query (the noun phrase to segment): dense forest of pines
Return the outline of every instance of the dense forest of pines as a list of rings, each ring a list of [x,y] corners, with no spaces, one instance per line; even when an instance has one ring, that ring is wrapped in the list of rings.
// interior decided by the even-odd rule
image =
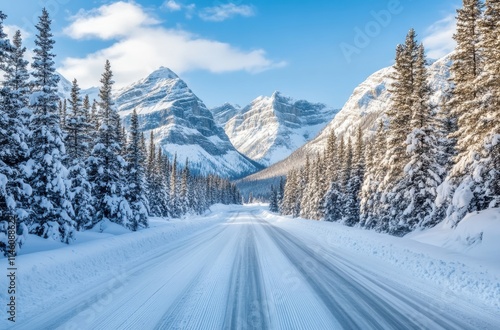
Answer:
[[[340,222],[349,226],[358,226],[400,236],[419,228],[431,227],[443,221],[450,227],[456,226],[467,213],[500,206],[500,0],[464,0],[462,9],[458,10],[456,40],[457,46],[452,56],[451,78],[454,88],[447,92],[441,104],[431,104],[424,47],[417,43],[415,31],[410,29],[404,44],[397,46],[394,80],[391,90],[392,102],[386,112],[388,121],[379,122],[377,133],[364,137],[360,128],[355,139],[340,139],[332,132],[325,151],[313,160],[308,160],[302,169],[288,173],[285,188],[273,190],[270,208],[283,214],[312,219]]]
[[[61,101],[57,93],[58,76],[55,71],[53,48],[54,44],[48,12],[44,9],[38,23],[33,60],[29,73],[20,31],[16,32],[11,42],[4,32],[3,23],[7,16],[0,11],[0,68],[4,76],[0,91],[0,250],[5,252],[8,240],[8,227],[14,218],[16,225],[16,245],[21,247],[29,233],[70,243],[75,237],[75,232],[88,229],[107,221],[117,223],[133,231],[148,227],[148,216],[179,217],[187,213],[201,213],[214,203],[241,204],[241,197],[235,185],[215,175],[191,175],[188,162],[180,167],[175,157],[172,161],[153,143],[153,132],[147,142],[140,129],[137,113],[133,114],[129,131],[125,131],[112,100],[112,72],[108,61],[102,75],[99,99],[92,104],[87,96],[82,98],[77,80],[73,81],[70,98]]]

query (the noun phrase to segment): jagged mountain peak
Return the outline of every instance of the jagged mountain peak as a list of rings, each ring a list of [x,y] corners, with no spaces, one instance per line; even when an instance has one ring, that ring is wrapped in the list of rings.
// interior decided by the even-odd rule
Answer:
[[[189,88],[185,82],[169,69],[163,67],[153,72],[145,78],[119,90],[115,94],[116,103],[120,116],[124,119],[125,125],[129,125],[131,112],[135,109],[138,113],[141,130],[146,134],[153,131],[155,141],[163,150],[171,159],[176,153],[178,161],[182,164],[188,158],[192,168],[202,173],[217,173],[222,176],[233,178],[254,172],[262,166],[247,158],[238,152],[231,143],[224,130],[215,123],[212,114],[205,105]]]
[[[312,103],[304,100],[296,101],[292,98],[282,95],[279,91],[275,91],[271,96],[259,96],[244,108],[237,109],[231,105],[225,105],[212,109],[216,122],[223,127],[235,147],[242,153],[265,166],[275,163],[285,158],[295,150],[317,135],[322,128],[332,119],[337,111],[320,103]]]

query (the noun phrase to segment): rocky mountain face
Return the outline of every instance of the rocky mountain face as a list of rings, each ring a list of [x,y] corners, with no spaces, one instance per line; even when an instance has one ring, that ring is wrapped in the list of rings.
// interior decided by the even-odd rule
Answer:
[[[238,151],[265,166],[274,164],[286,158],[293,152],[315,137],[331,120],[338,111],[319,103],[312,103],[303,100],[297,101],[276,92],[270,97],[259,97],[246,107],[240,108],[227,104],[212,110],[215,120],[225,131],[231,141]]]
[[[153,131],[155,143],[161,146],[164,152],[171,158],[177,155],[178,162],[182,164],[188,159],[193,170],[203,173],[216,173],[227,178],[238,178],[256,172],[264,167],[241,154],[233,146],[222,128],[217,125],[211,113],[204,104],[188,87],[185,82],[169,69],[161,68],[152,73],[147,77],[128,86],[115,91],[114,96],[118,111],[126,126],[129,124],[131,114],[134,108],[138,114],[141,128],[148,139],[151,131]],[[71,88],[71,83],[62,76],[59,85],[59,96],[68,98]],[[92,99],[97,97],[98,88],[93,88],[82,91],[82,95],[88,94]]]
[[[354,137],[357,127],[361,126],[367,139],[376,131],[378,120],[387,120],[385,113],[390,106],[390,86],[393,80],[391,78],[394,68],[388,67],[374,73],[356,88],[351,96],[342,109],[335,117],[321,132],[318,136],[294,152],[284,160],[260,172],[245,178],[243,182],[250,182],[261,181],[267,183],[270,179],[286,175],[290,169],[300,167],[304,164],[306,155],[313,155],[324,150],[328,136],[333,130],[338,137],[347,136]],[[431,100],[434,105],[439,106],[443,97],[443,92],[452,88],[449,80],[451,63],[449,55],[429,65],[429,82],[433,92]]]

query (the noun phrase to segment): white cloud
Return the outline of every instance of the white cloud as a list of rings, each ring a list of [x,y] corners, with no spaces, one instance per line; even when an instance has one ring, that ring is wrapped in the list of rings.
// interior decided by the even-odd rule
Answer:
[[[449,54],[455,49],[456,43],[453,39],[453,36],[456,30],[456,20],[454,14],[451,14],[443,19],[436,22],[429,27],[426,32],[426,35],[423,40],[423,43],[427,50],[427,54],[430,58],[437,59]]]
[[[165,1],[162,6],[167,9],[171,11],[179,11],[183,8],[182,7],[180,4],[173,0],[167,0],[169,1]]]
[[[105,5],[90,11],[82,11],[72,18],[74,23],[64,29],[64,33],[76,39],[96,37],[102,39],[109,39],[126,36],[137,28],[143,26],[159,24],[157,20],[148,15],[137,4],[120,1],[109,5]]]
[[[103,25],[112,24],[120,14],[109,15],[108,9],[102,7],[89,13],[81,13],[65,31],[74,38],[78,39],[92,37],[103,39],[108,39],[112,36],[118,39],[111,46],[81,58],[67,58],[62,61],[62,66],[57,70],[69,79],[76,77],[83,88],[97,85],[106,59],[110,60],[118,87],[128,84],[145,76],[161,66],[165,66],[180,74],[187,71],[196,70],[205,70],[216,73],[235,71],[244,71],[255,73],[277,67],[284,66],[284,62],[277,63],[267,58],[265,51],[260,49],[249,51],[245,51],[234,47],[229,44],[213,40],[205,39],[185,31],[174,29],[167,29],[158,25],[151,25],[152,20],[138,4],[131,4],[117,3],[130,12],[135,13],[136,20],[133,29],[127,28],[127,34],[115,29],[115,32],[99,32],[92,26],[97,22]],[[84,21],[79,17],[86,17]]]
[[[246,5],[238,5],[231,3],[220,5],[219,6],[209,7],[200,12],[199,16],[204,20],[208,21],[219,22],[232,18],[236,16],[250,17],[255,15],[255,11],[253,7]]]

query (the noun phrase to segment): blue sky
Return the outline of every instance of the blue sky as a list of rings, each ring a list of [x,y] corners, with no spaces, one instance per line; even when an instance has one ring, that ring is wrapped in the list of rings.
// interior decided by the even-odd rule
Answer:
[[[20,27],[25,33],[27,46],[32,48],[34,33],[33,27],[44,5],[53,19],[53,31],[56,39],[57,67],[69,80],[76,78],[84,88],[97,85],[106,58],[110,59],[118,88],[143,77],[160,66],[171,67],[209,107],[228,102],[245,105],[259,95],[270,95],[276,90],[295,98],[321,102],[340,108],[347,100],[353,89],[373,72],[392,64],[397,43],[403,42],[407,31],[412,27],[416,29],[430,56],[435,58],[444,55],[453,48],[452,37],[455,11],[461,4],[461,0],[378,0],[338,1],[331,0],[309,1],[223,0],[201,1],[177,0],[155,1],[151,0],[121,1],[97,0],[88,1],[70,0],[25,0],[2,2],[2,9],[8,16],[6,23],[8,32]]]

